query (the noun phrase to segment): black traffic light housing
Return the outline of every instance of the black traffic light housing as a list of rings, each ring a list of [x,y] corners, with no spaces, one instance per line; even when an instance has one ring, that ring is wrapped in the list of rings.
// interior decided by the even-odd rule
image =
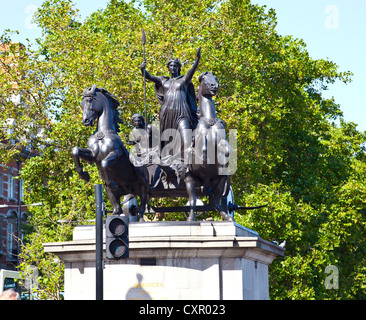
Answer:
[[[128,225],[128,217],[124,215],[119,216],[110,216],[106,218],[106,258],[111,259],[121,259],[128,258],[129,256]]]

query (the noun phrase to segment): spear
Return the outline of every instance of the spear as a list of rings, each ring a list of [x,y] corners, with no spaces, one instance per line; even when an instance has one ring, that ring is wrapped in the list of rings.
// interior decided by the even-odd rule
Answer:
[[[145,130],[147,130],[147,121],[148,123],[147,115],[146,90],[146,73],[145,68],[143,73],[144,77],[144,99],[145,117]],[[146,60],[145,51],[146,37],[144,29],[142,29],[142,36],[143,52],[143,56],[145,62]]]

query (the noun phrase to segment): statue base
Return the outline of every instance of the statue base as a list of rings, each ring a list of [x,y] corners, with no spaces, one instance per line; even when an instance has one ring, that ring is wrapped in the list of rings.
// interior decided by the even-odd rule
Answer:
[[[129,223],[129,258],[120,260],[105,260],[104,277],[104,299],[133,300],[166,299],[186,300],[253,299],[269,299],[268,276],[268,265],[278,256],[284,256],[284,249],[259,237],[258,233],[233,222],[197,221],[193,222],[163,222]],[[65,287],[64,296],[66,300],[80,299],[95,299],[96,281],[95,256],[95,226],[77,226],[73,233],[73,242],[43,243],[45,252],[54,253],[65,262]]]

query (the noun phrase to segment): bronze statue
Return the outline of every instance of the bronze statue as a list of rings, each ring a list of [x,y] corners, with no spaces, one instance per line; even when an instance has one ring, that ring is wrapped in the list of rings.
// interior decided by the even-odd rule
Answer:
[[[141,114],[134,114],[131,121],[134,126],[129,144],[138,146],[137,156],[129,153],[118,136],[120,119],[117,108],[119,104],[116,98],[105,89],[94,86],[84,90],[82,99],[83,115],[82,123],[86,126],[97,124],[96,131],[89,139],[86,148],[74,147],[72,153],[77,171],[81,178],[88,182],[89,174],[83,170],[80,160],[96,164],[113,208],[112,214],[117,215],[122,214],[120,197],[128,195],[127,199],[138,196],[140,200],[139,213],[141,222],[149,198],[182,197],[189,197],[189,205],[181,207],[166,207],[160,208],[152,207],[155,212],[189,212],[188,221],[195,221],[195,211],[218,211],[224,220],[233,221],[233,209],[253,210],[261,207],[240,207],[225,199],[231,190],[228,175],[228,159],[231,149],[226,139],[225,126],[224,122],[216,117],[215,106],[212,98],[216,93],[219,87],[215,76],[210,72],[204,72],[199,77],[200,84],[197,94],[200,107],[199,122],[194,88],[191,80],[198,66],[202,54],[198,48],[196,61],[186,75],[180,75],[181,64],[177,59],[171,60],[167,64],[171,77],[154,77],[146,71],[146,60],[139,66],[146,79],[154,83],[156,95],[161,104],[160,115],[160,133],[163,134],[165,130],[172,129],[178,133],[179,139],[183,141],[183,148],[174,149],[171,158],[178,156],[180,162],[177,166],[169,157],[162,159],[161,150],[164,146],[158,129],[150,124],[145,126],[145,121]],[[202,206],[196,206],[196,196],[209,196],[209,203]],[[185,155],[191,155],[190,161],[186,160]]]
[[[217,82],[217,78],[210,72],[204,72],[199,77],[200,84],[197,94],[199,102],[200,112],[200,117],[199,122],[193,134],[194,138],[193,157],[193,161],[188,167],[189,170],[185,180],[191,210],[188,220],[195,220],[194,212],[196,205],[196,197],[195,193],[196,187],[204,187],[205,194],[210,197],[210,201],[215,209],[220,213],[224,220],[232,221],[232,218],[225,211],[220,203],[225,191],[229,189],[229,182],[227,173],[224,169],[228,164],[228,160],[231,150],[230,146],[226,140],[225,127],[224,122],[216,117],[215,106],[212,97],[216,95],[219,86]]]
[[[81,104],[83,108],[83,114],[82,123],[86,126],[93,126],[97,122],[97,128],[93,135],[88,139],[87,148],[82,148],[74,147],[72,151],[72,155],[74,159],[77,171],[82,179],[88,182],[90,178],[88,173],[84,171],[79,160],[81,159],[89,163],[95,163],[97,166],[102,180],[103,180],[107,195],[113,206],[113,215],[120,215],[122,212],[120,201],[121,196],[132,194],[140,197],[140,205],[139,209],[140,219],[142,221],[145,210],[147,198],[148,178],[148,174],[145,167],[136,167],[130,162],[128,150],[124,146],[118,134],[120,121],[117,108],[119,104],[116,98],[106,90],[102,88],[98,88],[94,85],[84,90]]]
[[[164,76],[152,76],[146,69],[146,61],[143,61],[140,67],[143,76],[149,81],[153,82],[156,95],[161,107],[159,115],[160,125],[160,132],[162,137],[164,131],[168,129],[176,129],[180,133],[183,145],[182,155],[186,152],[190,152],[190,148],[192,141],[192,130],[196,127],[198,118],[197,115],[197,103],[196,103],[194,87],[191,81],[198,67],[201,55],[200,47],[197,51],[197,57],[195,62],[189,71],[185,75],[181,75],[181,63],[176,59],[172,59],[166,64],[170,73],[170,77]],[[165,145],[162,140],[161,145],[162,151]],[[187,167],[183,166],[183,171]],[[182,172],[183,176],[186,173]]]
[[[179,166],[180,176],[184,178],[185,186],[189,201],[190,209],[188,218],[189,222],[195,219],[196,197],[196,187],[204,187],[204,194],[209,196],[214,210],[219,211],[224,220],[232,220],[219,203],[226,188],[229,188],[228,177],[222,169],[229,162],[224,160],[229,157],[230,147],[226,140],[225,125],[221,119],[217,119],[212,96],[216,95],[218,88],[217,78],[210,72],[205,72],[199,77],[200,85],[198,92],[198,99],[200,103],[200,120],[197,126],[197,108],[194,90],[191,80],[198,66],[201,55],[200,49],[198,49],[195,63],[185,76],[180,74],[181,63],[176,59],[172,59],[167,64],[171,77],[156,77],[149,74],[146,70],[146,60],[141,64],[140,69],[147,80],[154,82],[156,95],[162,106],[160,110],[160,126],[161,136],[166,129],[176,129],[180,132],[184,145],[183,154],[193,154],[194,159],[190,158],[187,162],[187,158],[181,157],[182,164]],[[166,171],[166,161],[161,159],[161,169]],[[195,129],[194,134],[194,149],[192,142],[192,133],[191,129]],[[168,166],[177,171],[177,166]],[[178,185],[180,184],[178,174]]]
[[[146,137],[144,140],[145,131],[144,133],[145,127],[145,122],[143,117],[141,114],[137,113],[137,114],[132,115],[131,122],[134,126],[134,127],[131,133],[130,139],[127,144],[134,145],[137,157],[142,157],[142,150],[147,150],[146,139]]]

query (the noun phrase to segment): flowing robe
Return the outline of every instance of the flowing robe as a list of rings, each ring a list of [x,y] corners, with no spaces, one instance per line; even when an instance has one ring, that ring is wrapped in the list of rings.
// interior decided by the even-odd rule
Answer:
[[[188,120],[192,130],[196,127],[198,121],[197,110],[197,106],[194,88],[192,82],[186,80],[186,76],[184,75],[175,78],[171,78],[164,76],[159,77],[161,80],[161,85],[155,84],[155,93],[161,105],[159,116],[160,124],[160,131],[161,133],[166,129],[177,129],[178,131],[179,122],[184,119]]]

